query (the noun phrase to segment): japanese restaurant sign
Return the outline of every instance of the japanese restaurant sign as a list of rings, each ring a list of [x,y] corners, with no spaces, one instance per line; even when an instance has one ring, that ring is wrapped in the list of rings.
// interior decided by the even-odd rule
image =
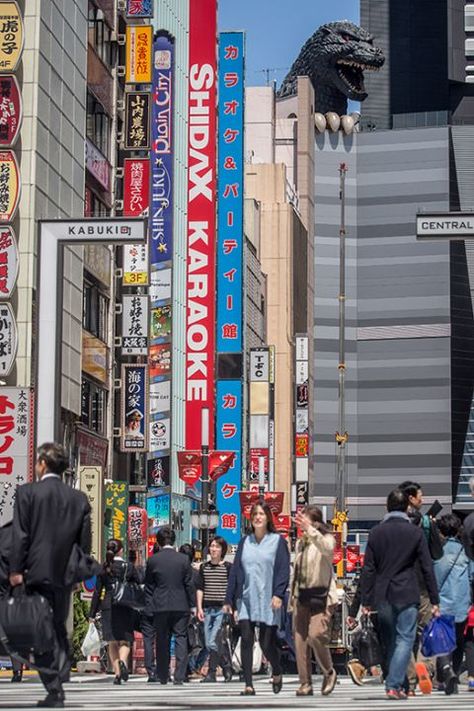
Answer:
[[[148,351],[148,305],[149,301],[146,295],[122,295],[122,355],[147,355]]]
[[[2,1],[0,4],[0,73],[8,73],[16,70],[20,61],[23,50],[24,40],[24,29],[22,16],[18,5],[16,1],[9,2]]]
[[[21,125],[22,117],[22,99],[19,86],[15,75],[0,75],[0,147],[4,148],[8,148],[14,145],[18,137]]]
[[[125,115],[124,138],[124,149],[129,150],[148,150],[150,147],[150,104],[151,94],[147,92],[129,92],[125,94]]]
[[[1,387],[0,393],[0,525],[3,525],[12,519],[14,500],[17,486],[27,482],[32,479],[33,453],[33,400],[31,388],[19,388]]]
[[[152,0],[127,0],[126,9],[126,14],[127,18],[151,18],[153,15],[153,5]]]
[[[91,526],[92,532],[91,553],[96,559],[100,559],[101,555],[103,512],[102,497],[103,491],[103,470],[101,466],[80,466],[79,471],[79,485],[80,489],[86,496],[91,507]]]
[[[143,286],[148,284],[148,248],[147,244],[139,244],[137,245],[125,245],[123,248],[123,274],[122,281],[123,285],[130,285]]]
[[[0,306],[0,377],[9,375],[13,366],[17,350],[18,340],[16,323],[11,305],[8,303],[2,303]]]
[[[128,509],[129,499],[128,482],[116,481],[106,485],[104,493],[105,507],[104,518],[105,522],[104,531],[104,541],[108,541],[112,538],[117,539],[122,541],[125,548],[127,541]]]
[[[146,452],[148,437],[147,427],[148,417],[148,370],[146,365],[122,364],[122,371],[121,433],[120,444],[120,451],[125,452]]]
[[[17,160],[15,154],[10,150],[0,151],[0,222],[11,222],[15,216],[19,201],[21,186],[20,175]]]
[[[153,28],[151,25],[127,25],[126,30],[126,83],[139,84],[150,84],[152,80],[152,50]]]
[[[0,300],[6,299],[10,298],[17,281],[19,262],[19,256],[17,244],[14,233],[13,227],[6,225],[0,226]]]
[[[124,162],[123,206],[123,215],[129,217],[139,217],[144,215],[148,211],[149,199],[150,163],[149,159],[145,158],[126,158]]]

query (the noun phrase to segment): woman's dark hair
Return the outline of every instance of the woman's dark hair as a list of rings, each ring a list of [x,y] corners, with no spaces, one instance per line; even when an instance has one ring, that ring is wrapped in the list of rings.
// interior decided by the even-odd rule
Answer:
[[[118,539],[110,539],[107,544],[106,551],[106,559],[104,563],[104,573],[111,574],[112,570],[112,566],[114,558],[123,550],[123,546],[122,542]]]
[[[462,529],[462,523],[460,519],[456,514],[450,513],[451,514],[446,514],[437,519],[436,523],[438,527],[440,532],[445,538],[452,537],[456,538],[460,536]]]
[[[164,526],[159,529],[156,535],[156,540],[160,547],[165,547],[163,546],[169,545],[173,546],[176,538],[175,531],[168,526]]]
[[[262,508],[266,516],[267,522],[267,531],[273,533],[277,532],[273,520],[273,515],[271,510],[268,504],[263,500],[258,500],[252,507],[249,515],[252,532],[254,531],[254,528],[252,522],[253,517],[256,512],[257,508]]]
[[[193,563],[195,555],[195,547],[188,543],[185,544],[181,545],[179,549],[179,553],[181,553],[185,555],[189,558],[190,562]]]
[[[225,557],[228,549],[228,545],[226,541],[223,537],[219,536],[215,536],[210,542],[210,544],[215,543],[219,545],[221,549],[221,559],[223,560]]]
[[[324,535],[330,533],[332,533],[332,529],[324,521],[322,512],[320,508],[314,504],[309,504],[304,507],[303,512],[310,519],[312,523],[318,523],[318,530]]]

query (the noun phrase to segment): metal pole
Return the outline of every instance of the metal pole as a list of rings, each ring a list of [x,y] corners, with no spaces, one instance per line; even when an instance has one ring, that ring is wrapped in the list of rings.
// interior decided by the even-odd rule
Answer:
[[[203,408],[201,412],[201,461],[202,465],[201,486],[201,513],[207,514],[209,507],[209,471],[208,467],[209,447],[209,408]],[[201,528],[202,557],[204,561],[205,551],[208,545],[208,526]]]
[[[259,493],[260,497],[264,498],[265,490],[265,456],[259,456],[258,463],[258,475]]]

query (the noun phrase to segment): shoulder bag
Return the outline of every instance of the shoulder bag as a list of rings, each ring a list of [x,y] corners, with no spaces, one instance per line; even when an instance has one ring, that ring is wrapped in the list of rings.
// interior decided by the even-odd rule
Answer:
[[[49,602],[45,597],[38,593],[27,594],[23,586],[18,586],[7,596],[0,600],[0,619],[1,635],[0,646],[8,655],[11,648],[17,653],[27,656],[31,653],[41,655],[54,649],[55,637],[53,621],[53,613]]]
[[[145,607],[145,598],[144,585],[141,585],[133,581],[127,581],[126,578],[128,566],[124,562],[123,569],[123,574],[121,580],[117,578],[113,581],[111,593],[112,599],[112,604],[121,606],[136,610],[143,610]]]

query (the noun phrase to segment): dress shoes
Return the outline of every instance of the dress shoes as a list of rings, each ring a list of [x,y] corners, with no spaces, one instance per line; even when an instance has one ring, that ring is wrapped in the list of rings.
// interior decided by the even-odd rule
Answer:
[[[37,702],[37,707],[44,708],[64,708],[64,700],[62,695],[49,693],[46,698],[42,700]]]
[[[322,695],[325,696],[329,695],[334,689],[337,679],[337,674],[334,668],[329,674],[324,676],[321,692]]]
[[[159,680],[158,679],[156,676],[150,675],[147,680],[148,683],[158,683]]]
[[[298,696],[313,696],[313,687],[309,684],[303,684],[297,689],[296,694]]]
[[[23,673],[22,670],[17,670],[13,672],[11,680],[11,683],[18,683],[22,682],[22,677]]]

